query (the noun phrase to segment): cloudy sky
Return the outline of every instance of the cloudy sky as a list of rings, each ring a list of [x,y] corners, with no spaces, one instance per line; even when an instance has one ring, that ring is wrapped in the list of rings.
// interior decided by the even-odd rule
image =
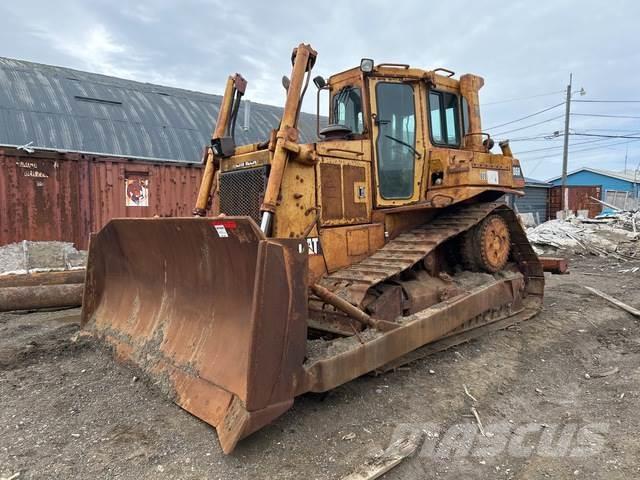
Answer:
[[[1,3],[0,55],[212,93],[221,93],[226,74],[240,71],[249,81],[247,99],[279,105],[284,101],[280,77],[290,72],[290,49],[301,42],[310,43],[320,53],[315,71],[325,76],[357,65],[361,57],[372,57],[378,62],[400,62],[427,69],[442,66],[460,73],[471,72],[484,76],[486,82],[481,94],[484,127],[497,138],[511,138],[513,150],[522,161],[527,176],[545,179],[561,173],[561,138],[553,138],[554,132],[563,132],[564,94],[570,72],[574,77],[574,94],[572,106],[569,169],[585,166],[623,170],[627,154],[627,169],[634,170],[640,162],[640,140],[620,137],[640,137],[640,55],[640,2],[616,0],[601,2],[581,0],[529,1],[412,1],[362,0],[358,2],[307,2],[188,0],[140,0],[133,2],[106,0],[24,0]],[[315,112],[315,95],[309,95],[303,110]],[[524,120],[508,123],[554,106],[558,106]],[[614,100],[623,102],[596,102],[592,100]],[[578,94],[583,87],[587,95]]]

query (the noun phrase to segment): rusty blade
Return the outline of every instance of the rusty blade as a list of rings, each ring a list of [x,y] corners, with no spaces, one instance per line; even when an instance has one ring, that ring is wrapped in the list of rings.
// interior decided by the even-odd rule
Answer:
[[[217,428],[223,450],[229,453],[240,439],[265,425],[288,409],[293,404],[295,375],[302,367],[305,351],[307,304],[307,257],[305,244],[297,240],[267,240],[249,217],[224,217],[220,218],[120,219],[111,221],[91,240],[81,323],[88,331],[112,345],[120,358],[131,361],[156,380],[177,404]]]

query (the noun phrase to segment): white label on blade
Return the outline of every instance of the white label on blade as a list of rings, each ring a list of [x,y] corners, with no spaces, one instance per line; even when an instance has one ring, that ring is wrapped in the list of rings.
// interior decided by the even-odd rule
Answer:
[[[495,170],[487,170],[487,183],[496,185],[499,184],[499,172]]]
[[[227,238],[228,236],[227,230],[226,229],[224,225],[215,225],[215,228],[219,237],[222,238]]]

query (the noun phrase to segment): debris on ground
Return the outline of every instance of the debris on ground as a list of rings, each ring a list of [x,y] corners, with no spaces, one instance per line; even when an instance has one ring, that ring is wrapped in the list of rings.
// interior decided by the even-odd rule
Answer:
[[[627,211],[614,208],[606,208],[603,212],[594,219],[585,219],[588,221],[607,224],[615,227],[616,228],[625,229],[637,234],[640,230],[640,211],[635,210],[631,211]]]
[[[598,296],[606,300],[637,318],[640,318],[640,310],[630,306],[611,296],[594,288],[588,286],[584,286],[584,288]]]
[[[353,473],[342,478],[344,480],[372,480],[378,478],[402,462],[402,460],[412,455],[421,445],[424,434],[421,430],[407,430],[404,434],[390,444],[388,448],[381,453],[369,459]]]
[[[515,328],[497,331],[413,362],[409,370],[377,376],[363,376],[326,394],[307,394],[297,398],[294,409],[249,439],[231,456],[225,456],[216,440],[215,431],[159,394],[160,387],[128,365],[114,361],[111,353],[86,336],[78,336],[80,310],[0,314],[0,479],[20,473],[14,480],[48,478],[83,479],[88,478],[151,479],[162,478],[239,480],[252,479],[300,478],[336,480],[369,466],[367,473],[377,474],[387,466],[380,453],[411,429],[425,441],[381,478],[422,478],[483,480],[487,478],[541,478],[573,480],[576,467],[600,479],[640,478],[640,466],[637,461],[640,399],[640,322],[620,308],[608,308],[607,302],[583,288],[591,285],[639,309],[640,273],[621,275],[615,259],[586,255],[573,258],[571,275],[548,275],[544,311]],[[476,407],[487,437],[480,433],[470,406]],[[515,456],[509,446],[524,446],[531,453]],[[606,277],[587,275],[606,270]],[[351,440],[341,440],[350,433],[357,435]]]
[[[640,235],[627,225],[635,225],[632,220],[639,213],[629,212],[617,212],[615,216],[604,219],[594,219],[574,217],[570,217],[564,220],[551,220],[543,223],[534,228],[527,229],[527,237],[539,255],[546,254],[554,255],[559,251],[581,255],[588,254],[603,257],[611,257],[621,260],[633,260],[637,252],[637,241]]]
[[[39,272],[49,272],[80,269],[84,269],[87,257],[87,251],[75,249],[72,242],[50,241],[31,241],[25,240],[21,242],[0,246],[0,275],[6,275],[25,274]]]
[[[588,378],[601,378],[613,375],[619,372],[619,368],[618,367],[614,367],[609,369],[601,371],[588,374]]]

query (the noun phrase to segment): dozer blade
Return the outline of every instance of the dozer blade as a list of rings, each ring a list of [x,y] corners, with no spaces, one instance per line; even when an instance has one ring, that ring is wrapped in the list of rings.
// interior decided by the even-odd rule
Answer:
[[[82,325],[86,331],[112,345],[118,358],[133,362],[165,390],[178,405],[216,428],[223,450],[229,453],[239,440],[272,421],[292,406],[295,391],[294,378],[301,370],[305,355],[307,304],[307,261],[306,244],[297,240],[266,239],[252,219],[245,217],[219,217],[221,218],[117,219],[110,222],[91,240],[83,302]]]

